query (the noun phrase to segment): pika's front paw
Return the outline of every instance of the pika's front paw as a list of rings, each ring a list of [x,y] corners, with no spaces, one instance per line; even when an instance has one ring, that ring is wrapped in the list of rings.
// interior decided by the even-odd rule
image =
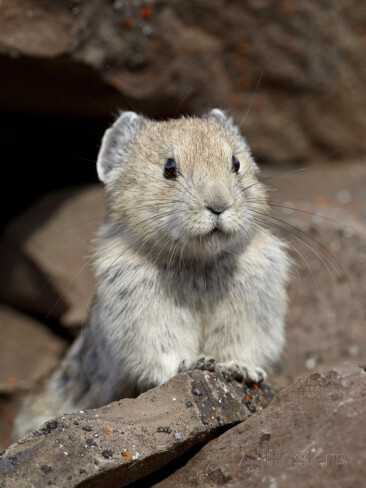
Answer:
[[[187,365],[186,361],[183,360],[180,364],[178,369],[178,373],[187,371],[189,369],[195,369],[211,371],[211,372],[215,371],[215,360],[214,358],[210,358],[200,357],[199,359],[192,364],[188,366]]]
[[[209,371],[213,372],[214,371],[221,375],[225,379],[230,381],[233,378],[238,381],[244,381],[248,383],[259,383],[265,380],[267,376],[265,372],[262,368],[239,361],[217,362],[214,358],[208,357],[201,357],[188,367],[185,361],[181,362],[178,372],[183,372],[189,369],[196,369]]]
[[[244,381],[248,383],[260,383],[266,379],[267,375],[263,369],[259,367],[251,365],[247,363],[239,361],[230,361],[226,362],[215,363],[215,371],[217,372],[225,378],[231,376],[238,381]]]

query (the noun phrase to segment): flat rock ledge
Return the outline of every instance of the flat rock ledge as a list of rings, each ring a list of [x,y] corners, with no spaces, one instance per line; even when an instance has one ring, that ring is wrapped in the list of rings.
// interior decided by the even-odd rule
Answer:
[[[265,385],[248,385],[234,381],[226,381],[213,373],[196,370],[179,374],[163,385],[147,392],[134,399],[124,399],[100,408],[65,415],[46,422],[40,429],[11,445],[0,457],[0,488],[65,487],[101,488],[106,487],[120,488],[151,474],[196,446],[204,443],[233,426],[245,420],[268,405],[275,393],[273,389]]]

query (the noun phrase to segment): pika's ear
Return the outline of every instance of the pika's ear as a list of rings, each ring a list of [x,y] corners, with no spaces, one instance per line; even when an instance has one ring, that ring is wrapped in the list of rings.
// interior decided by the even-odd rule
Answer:
[[[202,118],[212,118],[222,125],[238,138],[244,145],[246,150],[249,151],[249,148],[246,142],[239,129],[235,124],[232,117],[228,117],[225,112],[217,108],[213,108],[207,113],[202,116]]]
[[[239,140],[243,147],[243,148],[248,154],[255,170],[255,171],[259,171],[258,167],[251,156],[251,152],[249,147],[245,139],[242,135],[238,126],[234,122],[232,117],[228,117],[225,112],[217,108],[214,108],[207,113],[202,116],[202,118],[212,118],[222,125],[227,129]]]
[[[131,111],[122,112],[111,127],[107,129],[103,137],[102,142],[97,161],[97,173],[100,180],[104,183],[111,175],[113,170],[122,166],[125,160],[129,150],[137,134],[141,129],[147,120],[143,117]]]
[[[226,113],[218,108],[213,108],[215,109],[211,109],[208,113],[203,114],[202,118],[212,118],[214,119],[221,124],[226,126],[228,122],[232,122],[232,118],[227,117]]]

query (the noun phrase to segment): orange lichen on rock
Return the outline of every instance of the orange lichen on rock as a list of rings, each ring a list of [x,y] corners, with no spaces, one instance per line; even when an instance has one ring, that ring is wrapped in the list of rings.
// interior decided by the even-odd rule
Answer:
[[[6,382],[7,386],[12,388],[16,387],[18,383],[18,379],[14,377],[8,377]]]
[[[148,19],[151,15],[152,11],[152,7],[150,6],[145,6],[140,10],[139,14],[142,19]]]
[[[126,19],[123,24],[125,28],[130,29],[134,27],[134,21],[131,19]]]

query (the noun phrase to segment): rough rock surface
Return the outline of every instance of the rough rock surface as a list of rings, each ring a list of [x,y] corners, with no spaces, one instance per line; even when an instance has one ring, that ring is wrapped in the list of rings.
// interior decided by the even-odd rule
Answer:
[[[66,327],[80,327],[86,319],[94,287],[91,266],[88,256],[92,254],[91,241],[104,217],[103,189],[99,186],[95,186],[71,188],[46,195],[32,207],[11,222],[4,231],[0,242],[3,252],[0,261],[2,284],[0,294],[2,300],[23,309],[53,318]]]
[[[0,457],[0,488],[82,487],[95,488],[111,487],[120,488],[158,469],[196,445],[205,442],[224,429],[248,418],[255,412],[261,411],[273,397],[274,391],[264,385],[241,385],[235,381],[227,382],[213,373],[193,371],[175,376],[165,384],[141,395],[136,399],[125,399],[102,408],[66,415],[47,422],[37,431],[14,444]]]
[[[347,366],[334,369],[325,375],[313,374],[305,380],[301,379],[277,394],[267,409],[228,431],[202,448],[198,454],[170,477],[154,486],[161,488],[190,488],[199,487],[203,488],[222,486],[233,488],[244,486],[290,488],[295,487],[302,488],[335,486],[345,488],[362,485],[366,475],[365,431],[366,425],[366,372],[355,366]]]
[[[289,289],[290,303],[286,323],[286,342],[283,355],[276,368],[275,373],[268,378],[269,383],[277,387],[283,387],[312,371],[324,372],[346,361],[351,361],[361,366],[366,367],[366,309],[364,297],[366,293],[366,276],[365,272],[366,254],[366,170],[365,161],[347,161],[347,166],[319,164],[305,169],[285,172],[272,170],[278,176],[266,182],[275,189],[268,194],[273,208],[271,226],[283,228],[282,233],[289,243],[289,250],[294,260],[291,285]]]
[[[60,358],[65,349],[66,341],[58,337],[54,334],[44,325],[26,315],[14,310],[7,306],[0,305],[0,355],[1,359],[0,378],[0,391],[2,392],[17,385],[25,388],[29,387],[32,382],[40,377],[46,371],[55,365]],[[31,338],[31,348],[30,345],[30,336]]]
[[[15,386],[11,388],[7,387],[4,391],[0,391],[0,452],[3,452],[12,442],[12,438],[13,422],[15,415],[19,408],[23,397],[24,397],[24,390]]]
[[[196,113],[214,105],[233,110],[237,121],[245,121],[244,130],[256,154],[267,160],[280,162],[311,159],[315,156],[331,154],[338,158],[365,154],[366,102],[364,88],[366,81],[365,49],[366,15],[365,3],[361,0],[289,2],[204,0],[137,0],[132,2],[101,0],[71,0],[64,2],[29,0],[3,0],[0,6],[0,70],[8,74],[0,80],[0,106],[2,110],[64,115],[106,117],[120,105],[160,117],[183,113]],[[253,104],[251,97],[260,83]]]
[[[12,428],[12,423],[19,401],[31,384],[57,363],[66,347],[66,341],[55,334],[45,325],[23,313],[4,305],[0,305],[0,430],[0,451],[9,446]]]

